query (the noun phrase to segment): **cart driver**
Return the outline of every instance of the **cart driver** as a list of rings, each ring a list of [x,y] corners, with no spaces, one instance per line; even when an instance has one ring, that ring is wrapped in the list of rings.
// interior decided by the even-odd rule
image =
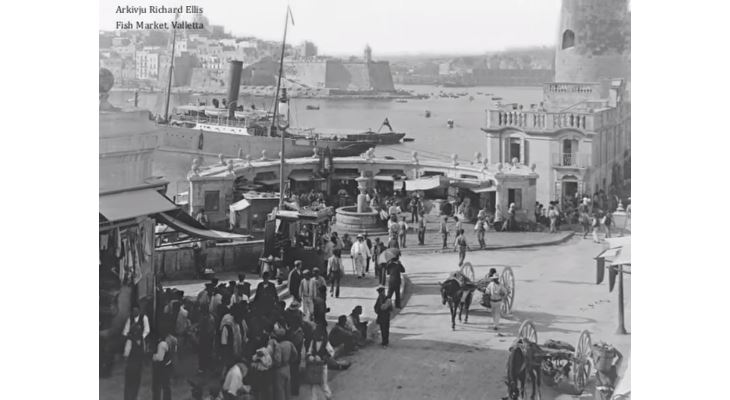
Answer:
[[[501,306],[503,299],[507,294],[507,292],[503,285],[500,285],[499,278],[496,274],[492,276],[491,281],[488,285],[486,289],[486,293],[489,297],[493,320],[494,324],[493,329],[498,331],[499,327],[499,323],[501,315]]]

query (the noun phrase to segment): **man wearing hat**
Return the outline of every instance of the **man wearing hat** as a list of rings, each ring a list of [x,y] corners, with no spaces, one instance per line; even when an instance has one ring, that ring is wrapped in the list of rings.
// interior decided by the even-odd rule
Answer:
[[[278,301],[278,296],[275,285],[269,281],[270,276],[268,272],[264,272],[262,282],[259,283],[256,290],[256,295],[254,299],[257,308],[261,311],[263,315],[268,315],[274,307],[276,301]]]
[[[299,288],[304,317],[307,320],[311,319],[312,314],[314,308],[313,299],[316,293],[316,286],[315,282],[312,278],[311,270],[306,269],[303,273],[304,279],[300,284],[300,288]]]
[[[402,281],[401,277],[401,273],[405,273],[404,267],[399,260],[400,255],[397,255],[389,261],[386,266],[386,270],[389,276],[388,283],[388,291],[387,298],[390,299],[395,293],[395,308],[401,308],[401,290],[400,290]]]
[[[301,298],[299,292],[299,288],[303,277],[301,269],[302,267],[302,261],[297,259],[294,263],[294,267],[290,273],[288,277],[288,285],[289,291],[293,298],[301,302]]]
[[[499,282],[499,277],[496,273],[491,276],[491,282],[487,286],[486,293],[489,297],[492,314],[494,325],[493,329],[498,331],[501,314],[501,309],[502,301],[503,297],[507,295],[507,291]]]
[[[374,310],[377,316],[376,322],[379,324],[381,332],[381,343],[383,347],[387,347],[389,343],[390,314],[393,309],[392,302],[385,295],[385,287],[381,285],[377,289],[378,297],[374,306]]]
[[[276,340],[273,355],[274,383],[273,390],[275,400],[284,400],[290,398],[291,388],[291,366],[296,363],[299,359],[298,351],[292,343],[283,334],[275,332],[274,336]]]
[[[326,295],[327,283],[324,277],[322,276],[321,271],[317,266],[313,270],[313,275],[312,279],[315,283],[315,295],[321,295],[321,288],[325,288],[325,294],[321,296],[324,299],[326,299]]]
[[[355,266],[356,275],[360,278],[365,276],[365,266],[366,258],[371,256],[370,251],[364,241],[364,237],[361,233],[357,235],[357,240],[352,246],[350,250],[353,262]]]

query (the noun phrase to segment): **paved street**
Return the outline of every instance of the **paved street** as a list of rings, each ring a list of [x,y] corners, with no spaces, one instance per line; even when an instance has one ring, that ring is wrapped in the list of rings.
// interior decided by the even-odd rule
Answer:
[[[405,307],[392,323],[391,345],[387,350],[377,347],[359,352],[352,367],[334,378],[330,385],[338,398],[356,399],[496,399],[506,395],[504,380],[508,348],[514,339],[520,323],[525,319],[532,319],[537,327],[539,343],[549,339],[563,340],[575,345],[582,329],[587,329],[591,332],[594,343],[601,340],[611,343],[625,355],[630,355],[630,336],[616,335],[617,319],[617,292],[609,293],[607,284],[595,285],[595,266],[593,258],[603,248],[588,239],[583,240],[577,237],[562,245],[533,248],[468,253],[467,260],[475,264],[476,276],[484,276],[490,267],[511,266],[516,276],[516,293],[513,316],[504,322],[503,338],[490,329],[491,319],[480,305],[474,304],[468,325],[458,323],[455,333],[451,331],[448,307],[442,305],[437,283],[456,268],[456,254],[405,254],[403,261],[413,285],[413,293]],[[626,324],[630,332],[630,277],[626,282]],[[543,385],[543,399],[555,398],[559,395]],[[560,398],[572,398],[561,394]]]
[[[630,336],[616,336],[617,292],[609,293],[607,284],[595,285],[595,265],[593,259],[603,247],[577,235],[563,244],[550,246],[469,252],[466,259],[474,264],[477,277],[485,276],[489,268],[512,267],[516,280],[516,294],[512,317],[503,321],[502,337],[490,329],[491,318],[475,296],[468,325],[457,323],[456,331],[451,330],[448,306],[442,306],[438,283],[457,267],[457,253],[405,252],[402,259],[410,280],[408,302],[391,324],[391,345],[387,350],[373,344],[346,358],[354,364],[347,371],[331,371],[330,384],[336,399],[498,399],[506,394],[504,380],[508,348],[514,339],[520,323],[525,319],[532,319],[537,327],[539,343],[549,339],[563,340],[575,345],[581,330],[586,329],[591,332],[594,343],[601,340],[611,343],[625,355],[630,355]],[[343,279],[341,297],[337,299],[328,298],[329,318],[332,323],[340,314],[348,314],[355,305],[362,304],[365,320],[372,320],[376,281],[371,275],[364,279],[348,276]],[[191,354],[184,354],[177,366],[177,378],[173,387],[173,398],[189,398],[189,388],[184,379],[195,376],[195,359]],[[116,378],[100,380],[101,398],[120,398],[123,391],[122,365],[115,369]],[[149,372],[146,367],[139,399],[150,399]],[[626,282],[626,325],[630,332],[630,277]],[[543,399],[572,398],[555,392],[543,385]],[[179,282],[174,285],[196,293],[201,283]],[[582,398],[592,398],[589,393]]]

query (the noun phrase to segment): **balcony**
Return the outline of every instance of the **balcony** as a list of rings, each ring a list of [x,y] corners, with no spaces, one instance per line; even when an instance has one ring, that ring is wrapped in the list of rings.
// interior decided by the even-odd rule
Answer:
[[[575,168],[585,168],[589,167],[589,155],[582,153],[559,153],[552,153],[552,167]]]
[[[596,131],[598,119],[596,121],[597,114],[572,112],[555,113],[542,111],[520,111],[488,110],[487,122],[486,127],[492,129],[504,127],[512,127],[519,128],[523,130],[542,131],[552,131],[560,129],[569,128],[578,129],[586,131]]]

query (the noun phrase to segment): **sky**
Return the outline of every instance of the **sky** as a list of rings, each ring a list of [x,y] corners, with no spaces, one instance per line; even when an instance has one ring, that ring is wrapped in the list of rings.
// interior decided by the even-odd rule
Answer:
[[[117,6],[145,6],[154,5],[177,6],[195,5],[202,7],[211,24],[223,25],[226,31],[238,36],[255,36],[263,39],[281,41],[287,4],[291,7],[295,26],[290,26],[287,42],[295,45],[305,40],[313,41],[318,47],[320,54],[337,55],[359,55],[367,43],[371,46],[374,55],[419,54],[476,54],[518,47],[555,45],[561,0],[256,0],[191,0],[183,2],[172,0],[161,2],[138,0],[100,0],[100,30],[115,30],[115,21],[171,21],[175,15],[156,14],[132,15],[115,13]],[[182,19],[191,19],[193,15],[187,14]]]

